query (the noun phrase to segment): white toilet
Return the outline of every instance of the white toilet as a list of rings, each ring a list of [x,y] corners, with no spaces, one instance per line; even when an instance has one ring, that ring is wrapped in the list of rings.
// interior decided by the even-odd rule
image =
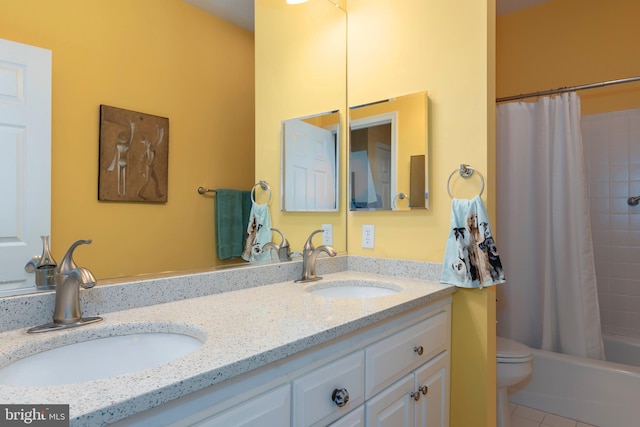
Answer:
[[[496,349],[497,363],[497,427],[511,427],[511,421],[508,396],[508,388],[513,386],[519,383],[528,377],[532,371],[532,359],[533,357],[531,349],[525,345],[502,337],[497,337]]]

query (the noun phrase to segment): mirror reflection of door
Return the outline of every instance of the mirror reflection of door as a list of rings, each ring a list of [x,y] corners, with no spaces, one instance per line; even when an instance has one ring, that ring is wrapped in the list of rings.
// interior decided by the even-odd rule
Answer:
[[[373,209],[386,210],[392,209],[392,196],[395,192],[395,166],[397,115],[393,112],[357,119],[351,120],[350,141],[350,172],[349,177],[351,181],[350,210],[369,210]]]
[[[337,192],[336,188],[337,178],[337,124],[330,124],[323,127],[312,124],[303,119],[291,119],[283,122],[284,197],[282,207],[286,211],[332,211],[337,210]]]
[[[34,274],[25,273],[24,266],[32,256],[42,254],[42,242],[40,235],[50,235],[50,213],[51,187],[50,182],[51,158],[51,51],[44,49],[0,39],[0,295],[14,295],[35,289]]]
[[[349,108],[350,143],[349,156],[350,163],[348,167],[350,210],[392,210],[397,211],[428,208],[429,195],[427,146],[428,124],[428,103],[427,92],[418,92],[410,94],[357,105]],[[381,146],[390,142],[390,153]],[[367,173],[371,173],[370,188],[367,179]],[[372,200],[368,193],[374,194],[377,198]],[[383,124],[391,127],[384,129]],[[390,161],[383,160],[390,156]],[[390,139],[382,134],[390,135]]]

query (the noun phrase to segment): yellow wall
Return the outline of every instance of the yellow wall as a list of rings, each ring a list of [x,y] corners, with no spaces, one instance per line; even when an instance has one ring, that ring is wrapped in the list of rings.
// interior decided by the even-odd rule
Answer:
[[[490,216],[495,215],[494,181],[495,87],[494,83],[495,37],[495,0],[468,0],[453,2],[442,0],[348,0],[348,104],[354,105],[426,90],[429,94],[429,153],[430,209],[426,211],[398,212],[347,212],[348,254],[354,255],[441,262],[449,226],[450,200],[446,190],[447,177],[462,163],[470,164],[485,174],[487,185],[484,196]],[[302,45],[321,39],[326,29],[295,15],[304,11],[298,6],[286,6],[278,0],[256,0],[256,112],[256,178],[277,181],[279,158],[279,124],[281,120],[336,108],[328,98],[337,96],[341,85],[335,70],[328,70],[305,57]],[[458,291],[454,296],[453,319],[451,395],[451,427],[495,427],[495,289]],[[345,215],[344,196],[339,215],[280,214],[289,228],[299,225],[299,232],[293,242],[303,242],[313,225],[326,221],[340,221]],[[368,251],[360,247],[362,224],[375,224],[376,248]],[[478,191],[477,181],[458,185],[458,198]],[[308,65],[320,66],[325,79],[308,80]],[[304,7],[324,7],[328,2],[312,0]],[[336,38],[334,47],[339,47],[340,39]],[[345,184],[342,170],[342,192]]]
[[[254,67],[252,34],[178,0],[120,0],[98,1],[74,0],[3,0],[0,15],[0,38],[51,49],[53,64],[52,113],[52,243],[54,257],[59,260],[70,243],[78,239],[93,239],[93,245],[78,249],[75,258],[78,263],[89,266],[98,278],[168,270],[179,270],[213,265],[216,261],[214,239],[214,199],[198,195],[197,187],[250,189],[254,182]],[[168,200],[166,204],[116,203],[97,202],[99,104],[113,106],[170,118]]]
[[[349,0],[348,99],[350,105],[357,105],[399,95],[427,90],[429,98],[429,177],[430,207],[429,211],[395,212],[350,212],[348,216],[348,254],[390,258],[441,262],[449,229],[450,198],[446,190],[446,183],[450,173],[462,163],[470,164],[484,174],[488,182],[484,196],[490,216],[494,214],[493,145],[495,128],[494,99],[495,1],[470,0],[461,3],[438,0],[407,0],[400,2],[381,0]],[[495,289],[483,290],[463,290],[454,295],[452,328],[451,426],[495,426]],[[362,224],[375,224],[375,249],[363,249],[360,244]],[[478,181],[471,182],[456,186],[456,196],[463,197],[478,191]]]
[[[640,26],[637,21],[640,11],[640,2],[624,0],[554,0],[535,7],[499,17],[497,23],[497,96],[501,97],[557,88],[640,76]],[[579,92],[583,114],[592,114],[640,107],[640,83],[632,83]]]
[[[341,128],[345,126],[346,88],[345,72],[346,68],[346,14],[327,1],[315,0],[301,5],[291,6],[280,0],[257,0],[255,4],[255,30],[256,40],[255,55],[256,77],[256,178],[273,183],[272,221],[275,227],[280,229],[291,243],[293,251],[300,252],[310,232],[326,223],[332,224],[334,235],[333,247],[340,253],[346,252],[345,185],[345,132],[341,131],[339,177],[339,211],[330,213],[286,212],[279,211],[281,162],[280,153],[280,137],[281,121],[298,117],[303,117],[327,111],[340,110]],[[317,235],[313,242],[319,243],[320,239]]]

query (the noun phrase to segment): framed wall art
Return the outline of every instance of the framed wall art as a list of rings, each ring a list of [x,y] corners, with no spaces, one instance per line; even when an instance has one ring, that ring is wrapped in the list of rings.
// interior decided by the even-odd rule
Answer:
[[[98,196],[99,201],[154,202],[163,203],[167,202],[168,173],[169,119],[152,115],[109,106],[101,104],[100,111],[99,159]]]

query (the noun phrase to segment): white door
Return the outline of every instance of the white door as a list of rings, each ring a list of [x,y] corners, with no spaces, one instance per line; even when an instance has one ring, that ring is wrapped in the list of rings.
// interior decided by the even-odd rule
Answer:
[[[383,143],[376,143],[376,162],[375,185],[377,190],[380,195],[382,204],[381,209],[391,209],[391,200],[394,195],[391,194],[391,156],[391,146]]]
[[[24,266],[31,257],[42,253],[42,243],[40,235],[50,235],[51,151],[51,51],[6,40],[0,39],[0,294],[18,293],[17,289],[31,289],[34,285],[34,275],[24,272]]]
[[[283,127],[286,171],[284,180],[288,181],[285,186],[284,211],[325,211],[337,209],[336,194],[336,140],[333,132],[299,120],[290,120],[285,122]]]

